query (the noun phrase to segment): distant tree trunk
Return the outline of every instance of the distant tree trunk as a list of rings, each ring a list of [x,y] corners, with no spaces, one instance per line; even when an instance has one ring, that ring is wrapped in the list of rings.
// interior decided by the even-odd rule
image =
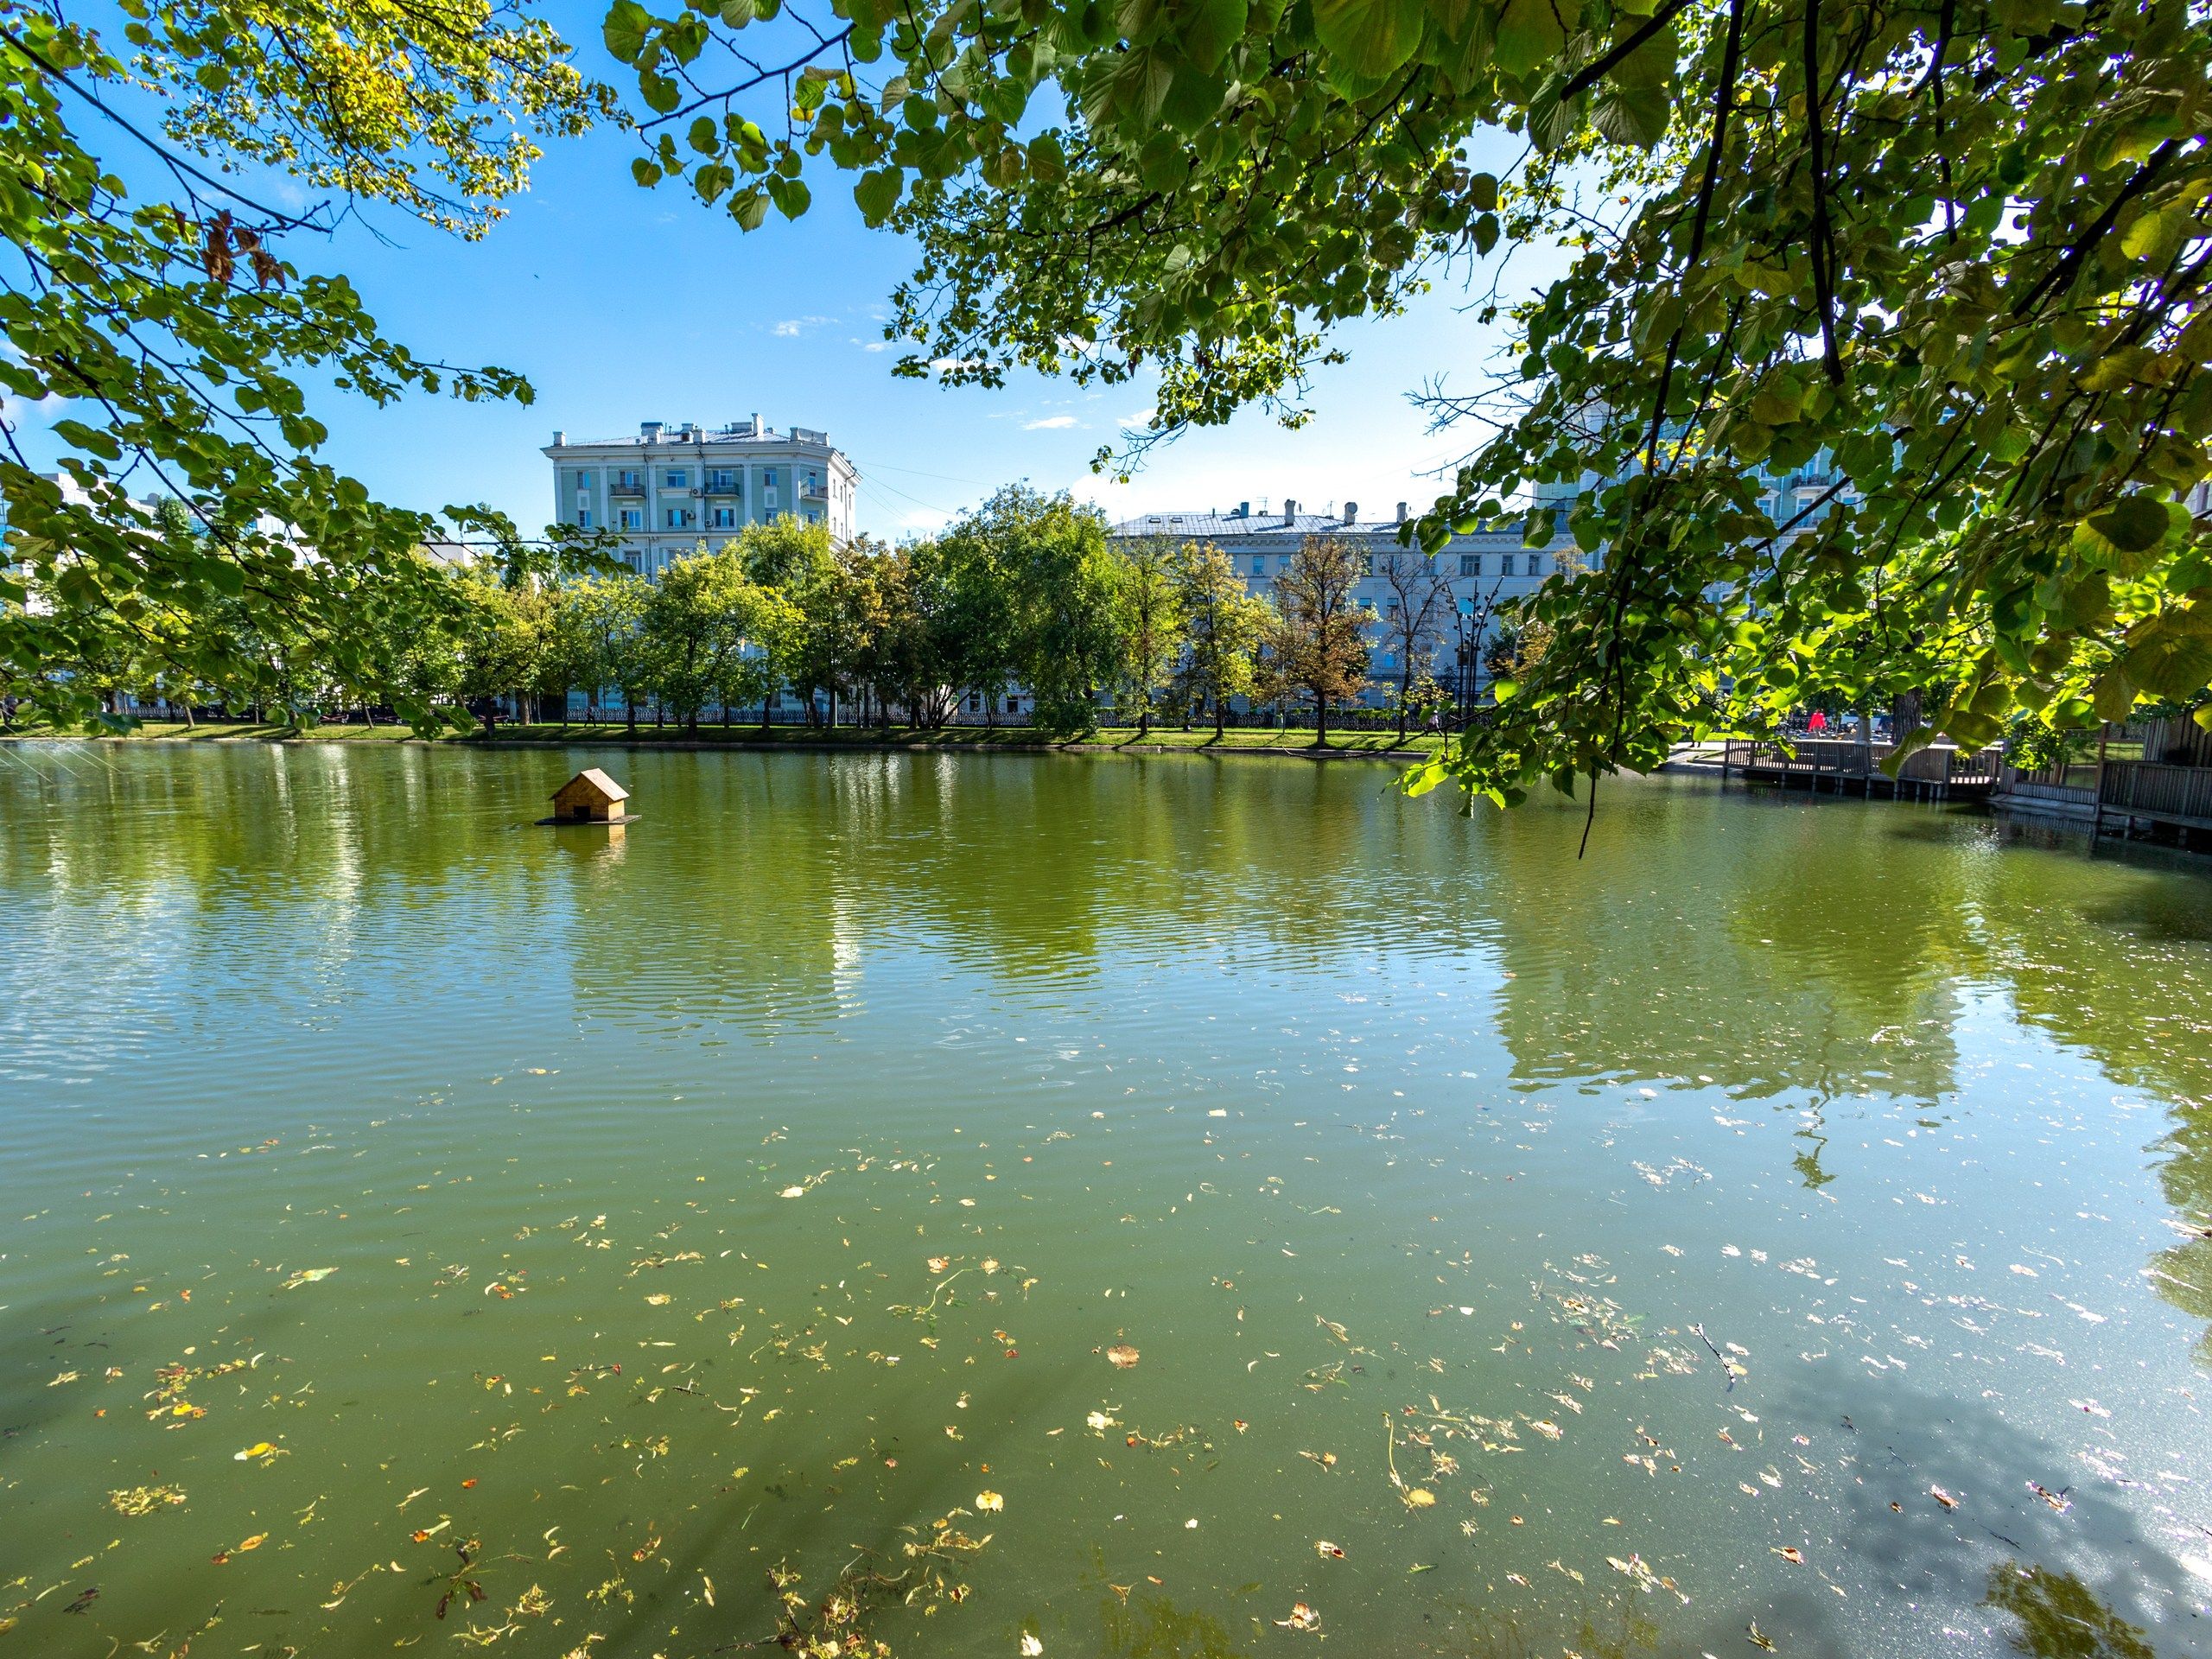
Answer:
[[[828,687],[828,705],[825,728],[826,733],[833,734],[836,726],[838,696],[836,686],[834,681]]]
[[[1148,736],[1151,714],[1150,703],[1148,698],[1141,707],[1137,734],[1140,739]]]
[[[1893,697],[1891,710],[1893,743],[1902,743],[1922,724],[1923,701],[1922,693],[1916,690],[1899,692]]]
[[[637,713],[633,698],[626,688],[624,691],[626,729],[629,734],[634,738],[638,729]]]
[[[721,703],[721,723],[726,731],[732,726],[732,710],[726,699]]]
[[[1214,726],[1216,741],[1222,741],[1225,735],[1225,709],[1224,700],[1217,691],[1212,700],[1215,720]]]
[[[760,729],[764,738],[770,734],[772,705],[773,694],[772,690],[764,689],[761,712]]]
[[[1325,698],[1317,694],[1315,700],[1316,735],[1313,747],[1323,747],[1326,746],[1326,715],[1327,712]]]
[[[1398,708],[1396,741],[1400,747],[1403,745],[1407,734],[1408,713],[1408,702],[1410,686],[1411,667],[1411,655],[1408,651],[1401,671],[1401,692]]]

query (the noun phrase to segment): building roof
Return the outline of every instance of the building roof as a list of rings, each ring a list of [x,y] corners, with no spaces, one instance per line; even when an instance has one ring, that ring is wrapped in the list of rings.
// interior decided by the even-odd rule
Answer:
[[[1287,517],[1281,511],[1242,514],[1210,512],[1150,513],[1114,524],[1109,532],[1114,537],[1167,537],[1206,540],[1221,540],[1257,537],[1269,537],[1337,535],[1360,537],[1386,537],[1394,539],[1402,526],[1399,520],[1387,519],[1348,523],[1339,515],[1300,512]],[[1522,535],[1522,526],[1517,523],[1485,526],[1477,533]]]
[[[1174,536],[1203,538],[1223,538],[1260,535],[1364,534],[1395,532],[1398,526],[1395,521],[1347,524],[1341,516],[1300,512],[1287,518],[1280,511],[1243,515],[1209,512],[1151,513],[1115,524],[1110,533],[1116,537]]]
[[[629,798],[629,791],[599,768],[587,768],[563,785],[556,795],[563,794],[578,784],[588,784],[604,798],[610,801],[620,801]]]
[[[795,443],[831,448],[829,435],[823,430],[792,426],[780,432],[756,421],[741,421],[714,428],[691,423],[644,423],[638,433],[594,439],[570,439],[563,432],[544,452],[551,455],[564,449],[741,444],[785,445]]]

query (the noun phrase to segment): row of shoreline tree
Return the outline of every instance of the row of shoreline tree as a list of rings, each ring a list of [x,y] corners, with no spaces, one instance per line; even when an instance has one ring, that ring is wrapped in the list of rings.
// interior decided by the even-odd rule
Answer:
[[[1098,510],[1019,485],[1007,486],[936,535],[893,547],[864,537],[841,546],[823,525],[785,516],[674,559],[651,578],[615,556],[612,538],[527,543],[494,514],[476,518],[491,543],[444,563],[446,605],[397,614],[374,656],[392,664],[391,685],[353,686],[334,664],[295,652],[271,657],[258,715],[300,724],[390,704],[416,724],[495,726],[503,711],[569,720],[573,693],[582,694],[587,719],[668,720],[695,734],[704,720],[769,721],[786,692],[808,721],[942,728],[963,716],[995,723],[1008,691],[1025,694],[1033,726],[1071,735],[1110,721],[1148,732],[1155,722],[1211,720],[1218,732],[1236,710],[1299,711],[1325,742],[1332,716],[1370,686],[1370,648],[1382,643],[1398,670],[1382,684],[1402,734],[1450,701],[1428,669],[1454,606],[1450,585],[1416,549],[1371,555],[1333,536],[1306,537],[1265,596],[1251,593],[1226,551],[1210,542],[1113,537]],[[159,652],[73,665],[118,716],[131,703],[166,702],[187,711],[222,699],[166,669]],[[1372,573],[1393,595],[1381,614],[1362,606],[1357,588]],[[255,643],[237,639],[232,654],[254,657]]]

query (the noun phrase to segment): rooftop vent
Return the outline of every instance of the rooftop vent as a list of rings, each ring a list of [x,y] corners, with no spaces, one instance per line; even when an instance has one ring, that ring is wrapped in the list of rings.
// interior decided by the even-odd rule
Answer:
[[[1286,498],[1282,512],[1283,524],[1287,526],[1294,524],[1297,505],[1294,499]]]
[[[1395,515],[1395,524],[1402,524],[1407,522],[1408,516],[1408,503],[1403,500],[1396,502]]]
[[[1357,504],[1349,499],[1345,502],[1343,515],[1343,523],[1349,527],[1357,523]]]
[[[640,436],[648,442],[658,442],[664,429],[664,423],[659,421],[647,421],[640,423]]]
[[[556,429],[554,435],[553,441],[554,447],[562,447],[565,446],[566,438],[565,430]]]
[[[1248,500],[1240,502],[1236,510],[1234,516],[1240,518],[1249,518],[1250,515],[1250,504]]]

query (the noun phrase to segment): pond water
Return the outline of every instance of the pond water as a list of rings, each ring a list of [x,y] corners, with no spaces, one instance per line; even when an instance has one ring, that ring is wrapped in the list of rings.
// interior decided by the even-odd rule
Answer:
[[[931,1656],[1523,1655],[2190,1654],[2212,1651],[2212,1445],[2203,1414],[2212,1301],[2212,886],[2196,866],[2035,843],[1955,811],[1752,796],[1670,779],[1610,788],[1583,861],[1580,809],[1558,801],[1505,816],[1395,797],[1381,767],[1233,760],[0,746],[0,1649],[343,1655],[472,1649],[584,1659],[725,1653],[785,1637]],[[555,785],[585,763],[622,777],[643,819],[623,833],[531,827]]]

